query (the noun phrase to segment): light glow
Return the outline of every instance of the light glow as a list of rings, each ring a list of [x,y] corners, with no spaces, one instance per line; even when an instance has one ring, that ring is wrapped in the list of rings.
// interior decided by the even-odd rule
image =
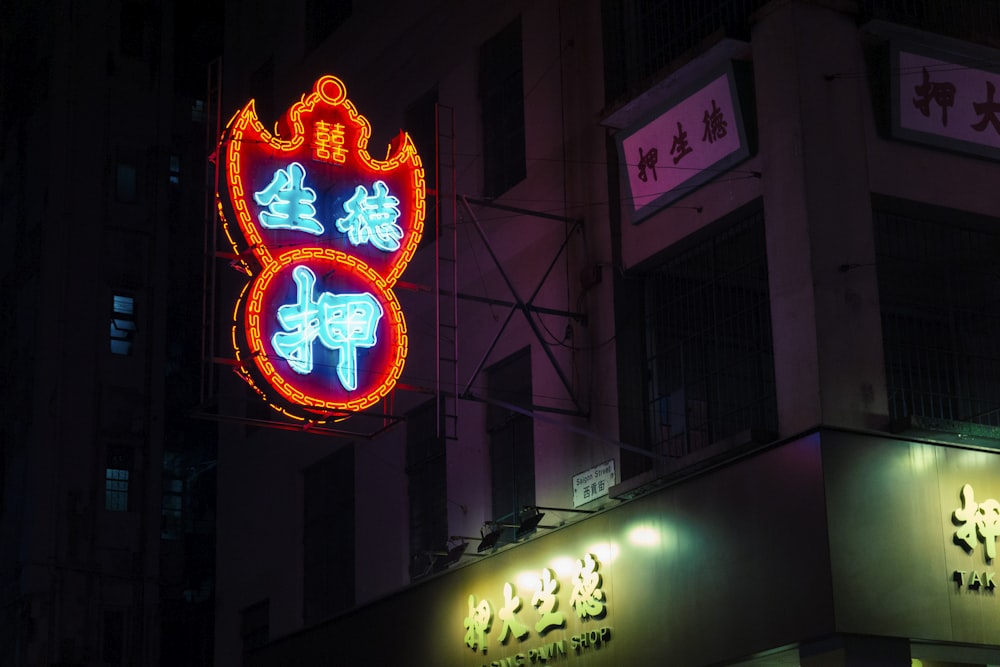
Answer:
[[[635,546],[648,547],[653,547],[658,546],[661,542],[661,537],[659,531],[652,527],[647,525],[639,525],[629,530],[627,537],[629,542]]]
[[[606,565],[611,563],[616,559],[619,554],[619,550],[618,545],[612,542],[603,542],[590,546],[587,551],[597,557],[599,562]]]

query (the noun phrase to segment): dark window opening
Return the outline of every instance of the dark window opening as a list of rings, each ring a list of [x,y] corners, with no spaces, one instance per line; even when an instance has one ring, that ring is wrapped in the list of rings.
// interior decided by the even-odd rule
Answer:
[[[913,418],[956,421],[995,427],[1000,426],[1000,308],[1000,280],[996,256],[1000,240],[995,221],[978,229],[960,224],[972,216],[956,215],[952,224],[875,211],[877,265],[890,420]]]
[[[479,87],[482,109],[484,184],[484,194],[489,197],[499,196],[526,177],[525,137],[521,21],[517,18],[501,31],[482,45],[480,52]]]
[[[410,578],[417,578],[431,573],[435,555],[445,550],[448,537],[447,502],[446,450],[444,438],[438,436],[436,415],[437,401],[432,399],[424,403],[408,413],[406,419],[407,441],[407,465],[409,504],[410,546]]]
[[[144,5],[137,2],[127,2],[122,5],[120,17],[120,50],[123,55],[135,58],[141,58],[143,54],[145,27],[146,18]]]
[[[124,653],[125,629],[125,613],[121,610],[104,610],[103,615],[102,640],[102,657],[105,665],[123,665]]]
[[[733,226],[665,261],[646,277],[644,286],[647,438],[655,452],[678,458],[731,436],[749,431],[776,434],[777,411],[763,214],[758,211]]]
[[[535,483],[533,421],[529,416],[508,406],[530,409],[533,399],[530,348],[526,348],[487,369],[487,376],[489,403],[486,416],[490,451],[492,498],[492,520],[502,524],[516,524],[524,507],[535,505]],[[509,528],[504,531],[499,544],[515,541],[514,529]]]
[[[118,201],[124,203],[135,203],[137,200],[138,188],[138,171],[135,163],[119,162],[116,167],[116,196]]]
[[[305,6],[306,18],[305,16],[306,33],[305,37],[306,51],[310,52],[316,48],[339,27],[351,17],[353,10],[352,0],[306,0]]]
[[[258,117],[265,127],[270,127],[277,119],[274,100],[274,69],[273,58],[270,58],[252,73],[250,80],[250,96],[254,101]]]
[[[426,197],[425,229],[422,239],[422,245],[431,242],[436,238],[436,196],[434,192],[438,187],[436,108],[438,101],[438,89],[436,85],[407,107],[404,114],[404,129],[410,136],[420,157],[425,171]],[[449,177],[445,173],[441,177]]]
[[[269,639],[269,599],[265,599],[243,609],[241,613],[241,632],[243,653],[246,653],[265,645]]]
[[[175,478],[163,477],[163,491],[161,505],[161,539],[170,540],[177,540],[183,537],[184,480]]]
[[[354,606],[355,544],[355,499],[354,445],[348,445],[310,466],[303,472],[304,494],[304,562],[303,566],[304,586],[304,617],[306,623],[312,623],[346,610]]]

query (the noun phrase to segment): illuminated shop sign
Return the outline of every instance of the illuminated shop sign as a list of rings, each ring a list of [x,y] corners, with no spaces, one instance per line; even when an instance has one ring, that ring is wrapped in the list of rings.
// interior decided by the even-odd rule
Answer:
[[[550,568],[543,568],[526,588],[529,593],[522,592],[515,584],[504,582],[501,603],[498,607],[488,598],[477,598],[475,594],[469,594],[467,602],[467,614],[464,619],[464,645],[474,653],[487,655],[491,639],[501,651],[514,639],[518,640],[518,652],[487,664],[491,666],[541,664],[553,659],[598,650],[611,639],[611,628],[606,625],[589,627],[567,637],[561,632],[557,638],[549,634],[566,628],[568,615],[583,621],[598,621],[606,617],[607,601],[603,588],[598,557],[589,553],[576,562],[565,592],[556,573]],[[560,608],[560,596],[569,603],[567,609]]]
[[[997,63],[997,51],[990,55],[946,53],[895,44],[891,53],[892,134],[897,138],[993,158],[1000,157],[1000,68],[987,69],[989,63]]]
[[[617,143],[625,188],[625,200],[634,224],[718,176],[750,155],[732,65],[727,67],[682,97],[676,98],[619,135]]]
[[[962,505],[952,513],[952,521],[957,527],[954,536],[955,543],[961,546],[971,555],[980,547],[983,554],[983,564],[992,566],[997,556],[997,538],[1000,534],[1000,502],[992,498],[977,502],[971,485],[965,484],[961,490]],[[955,570],[952,576],[958,587],[991,592],[996,588],[996,571],[975,567],[968,570]]]
[[[272,134],[259,120],[252,100],[231,119],[220,143],[221,179],[218,196],[224,229],[235,251],[234,265],[250,277],[234,308],[233,344],[240,374],[273,408],[302,420],[322,421],[331,416],[370,408],[390,392],[401,375],[407,351],[406,325],[393,286],[412,257],[422,235],[425,211],[424,171],[412,140],[403,131],[391,144],[385,161],[373,158],[368,151],[371,126],[348,98],[342,81],[326,75],[284,115]]]

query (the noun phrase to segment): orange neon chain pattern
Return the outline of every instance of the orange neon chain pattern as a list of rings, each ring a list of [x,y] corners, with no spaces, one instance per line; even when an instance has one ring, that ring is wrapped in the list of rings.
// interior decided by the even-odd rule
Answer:
[[[235,305],[232,339],[240,376],[273,408],[297,420],[321,422],[332,416],[371,408],[393,390],[402,372],[408,348],[405,320],[393,287],[416,250],[423,232],[426,193],[422,163],[410,136],[401,132],[383,161],[369,155],[370,124],[347,97],[345,85],[334,76],[323,76],[269,132],[258,118],[253,99],[231,118],[220,142],[221,176],[217,201],[224,231],[235,252],[233,267],[251,276]],[[341,298],[352,304],[373,300],[377,313],[369,340],[362,343],[344,343],[360,328],[342,312],[356,316],[357,309],[330,305]],[[317,300],[312,297],[313,281],[322,282],[323,290]],[[320,313],[340,313],[344,321],[323,320]],[[297,280],[308,280],[310,293],[305,298]],[[308,324],[309,336],[300,335]]]

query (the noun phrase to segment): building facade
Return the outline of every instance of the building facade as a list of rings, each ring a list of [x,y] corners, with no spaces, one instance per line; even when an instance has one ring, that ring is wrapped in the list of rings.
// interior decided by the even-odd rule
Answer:
[[[0,665],[103,665],[208,664],[211,659],[213,591],[214,430],[187,417],[198,401],[203,249],[206,62],[214,42],[196,27],[211,25],[209,12],[189,13],[178,3],[5,3],[1,28],[0,175],[2,247],[2,374],[0,434]],[[196,507],[194,491],[201,491],[204,503]]]
[[[553,2],[536,3],[290,3],[279,16],[227,9],[223,129],[215,158],[223,200],[249,171],[233,155],[249,99],[264,131],[292,143],[324,75],[335,75],[370,130],[364,146],[372,160],[391,160],[410,137],[426,178],[423,238],[391,285],[404,317],[409,350],[393,390],[361,412],[324,407],[291,414],[255,369],[299,365],[328,341],[321,332],[283,357],[239,315],[261,275],[280,276],[256,240],[218,241],[219,275],[213,337],[218,380],[219,459],[215,662],[219,665],[355,664],[514,665],[542,664],[981,665],[1000,664],[1000,612],[994,579],[1000,486],[1000,287],[998,283],[1000,122],[998,9],[991,3],[846,1],[638,2]],[[284,303],[260,317],[283,335],[297,333]],[[276,211],[263,193],[244,215],[251,225]],[[346,194],[316,189],[317,221],[329,196],[350,215]],[[231,230],[238,211],[224,202],[213,228]],[[296,173],[275,141],[273,175]],[[313,174],[316,150],[297,167]]]

